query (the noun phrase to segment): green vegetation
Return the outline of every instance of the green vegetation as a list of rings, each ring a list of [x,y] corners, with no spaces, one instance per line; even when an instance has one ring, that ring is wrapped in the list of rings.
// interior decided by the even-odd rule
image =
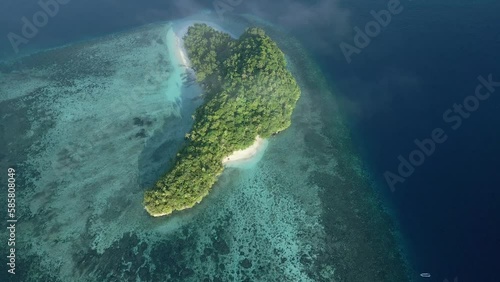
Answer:
[[[300,90],[294,78],[287,69],[284,54],[265,32],[258,28],[248,28],[238,40],[233,39],[227,34],[216,30],[204,24],[196,24],[189,28],[184,40],[188,55],[198,80],[205,92],[205,104],[199,107],[194,115],[195,121],[191,132],[185,135],[189,142],[178,154],[173,168],[160,179],[153,188],[145,193],[144,203],[148,212],[153,215],[169,214],[174,211],[189,208],[200,202],[207,194],[223,170],[222,159],[236,150],[241,150],[251,145],[257,136],[265,138],[290,126],[292,112],[300,95]]]

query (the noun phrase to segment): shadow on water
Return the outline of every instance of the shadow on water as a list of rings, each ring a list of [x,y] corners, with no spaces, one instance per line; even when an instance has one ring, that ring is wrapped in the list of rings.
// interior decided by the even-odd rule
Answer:
[[[145,190],[149,188],[164,174],[172,167],[176,154],[186,143],[185,134],[189,132],[193,124],[193,120],[192,116],[198,106],[202,104],[201,93],[201,89],[194,81],[193,76],[188,73],[183,74],[180,98],[176,101],[174,107],[178,112],[165,118],[160,129],[155,131],[151,137],[147,139],[138,161],[139,179],[140,187]],[[138,117],[134,121],[139,123],[146,122]]]

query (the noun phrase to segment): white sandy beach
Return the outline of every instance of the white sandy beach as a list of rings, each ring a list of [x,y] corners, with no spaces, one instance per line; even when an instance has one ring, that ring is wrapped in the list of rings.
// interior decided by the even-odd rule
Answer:
[[[178,35],[176,33],[176,43],[178,58],[180,60],[181,64],[187,68],[190,68],[190,63],[187,57],[187,53],[184,47],[184,43],[182,38]]]
[[[190,21],[182,21],[182,23],[178,23],[178,25],[175,29],[176,44],[177,50],[177,57],[182,65],[188,69],[192,68],[189,60],[184,46],[183,37],[187,32],[189,27],[197,23],[203,23],[208,25],[212,27],[217,30],[230,34],[233,38],[237,37],[232,33],[218,25],[210,22],[200,21],[188,20]]]
[[[153,213],[146,208],[145,208],[152,217],[160,217],[170,214],[168,213],[157,213],[159,214]]]
[[[265,146],[265,140],[257,136],[254,143],[249,147],[245,149],[236,151],[234,152],[230,155],[224,158],[223,158],[222,162],[223,164],[227,164],[235,162],[249,159],[257,155]]]

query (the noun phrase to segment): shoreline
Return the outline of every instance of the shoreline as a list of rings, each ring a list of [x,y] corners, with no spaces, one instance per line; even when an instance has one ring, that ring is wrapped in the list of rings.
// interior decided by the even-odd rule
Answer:
[[[262,139],[259,135],[255,139],[254,143],[250,146],[244,149],[235,151],[231,154],[227,156],[222,159],[222,163],[224,166],[238,163],[243,161],[247,161],[252,159],[259,155],[267,146],[267,139]],[[173,212],[165,213],[152,213],[145,207],[146,212],[153,217],[160,217],[169,215]],[[191,207],[187,207],[183,209],[187,209]]]
[[[181,63],[181,65],[187,69],[191,69],[191,65],[190,62],[187,57],[187,53],[185,48],[184,46],[184,42],[181,36],[174,32],[175,37],[176,41],[176,47],[177,51],[176,54],[178,59]]]
[[[153,214],[146,208],[145,209],[146,211],[150,216],[155,217],[160,217],[165,216],[171,214],[169,213],[165,213]]]
[[[229,34],[233,38],[237,38],[235,34],[232,33],[218,25],[212,22],[206,21],[201,21],[192,20],[188,21],[183,21],[182,24],[178,24],[178,26],[173,25],[173,30],[175,38],[176,55],[178,59],[182,66],[189,70],[192,70],[191,65],[186,50],[184,46],[184,42],[183,38],[186,34],[191,26],[197,23],[207,24],[209,26],[215,29],[215,30]]]
[[[231,154],[227,156],[222,159],[222,164],[225,165],[234,163],[240,161],[248,160],[254,157],[259,154],[261,150],[265,147],[265,140],[263,139],[259,136],[257,136],[254,143],[251,146],[244,149],[235,151]]]

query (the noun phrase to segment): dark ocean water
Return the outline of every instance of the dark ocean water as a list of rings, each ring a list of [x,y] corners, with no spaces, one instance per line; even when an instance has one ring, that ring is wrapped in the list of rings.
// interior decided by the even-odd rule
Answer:
[[[489,1],[453,3],[449,1],[403,2],[404,9],[377,38],[348,64],[340,59],[339,48],[320,59],[325,70],[332,73],[332,82],[346,102],[344,108],[351,123],[357,144],[388,202],[393,207],[404,237],[410,247],[417,271],[431,272],[436,282],[458,277],[459,281],[500,281],[498,254],[500,250],[500,184],[497,174],[499,150],[500,100],[498,87],[488,100],[481,102],[478,109],[454,131],[443,119],[442,114],[456,103],[462,103],[467,96],[473,95],[480,75],[486,77],[491,73],[495,81],[500,81],[500,42],[498,33],[500,29],[499,4]],[[386,170],[397,172],[398,154],[407,157],[416,147],[412,140],[429,138],[434,128],[443,128],[449,139],[438,146],[433,154],[403,183],[396,184],[396,191],[391,194],[383,175]],[[364,26],[370,19],[369,11],[382,9],[383,1],[370,4],[364,3],[352,11],[353,25]]]
[[[432,273],[432,281],[452,280],[457,276],[459,281],[500,281],[498,253],[500,253],[500,181],[497,175],[500,152],[496,145],[500,143],[499,88],[472,113],[457,130],[452,130],[449,123],[443,121],[442,114],[455,103],[462,103],[465,97],[473,94],[478,82],[477,77],[492,74],[493,80],[500,81],[500,3],[496,1],[402,1],[403,11],[393,17],[391,23],[359,54],[353,55],[351,64],[347,64],[338,45],[343,41],[352,44],[354,26],[362,27],[373,18],[369,12],[386,8],[388,1],[276,1],[272,2],[243,0],[233,11],[253,13],[290,29],[315,55],[335,89],[351,127],[356,145],[372,173],[387,204],[393,211],[409,249],[412,261],[418,271]],[[60,12],[27,44],[20,47],[23,52],[59,45],[137,26],[145,23],[178,18],[206,9],[213,9],[213,2],[171,1],[78,1],[74,0],[61,7]],[[396,190],[393,194],[385,183],[383,173],[388,170],[396,172],[398,164],[397,155],[407,156],[415,147],[412,140],[429,138],[434,128],[442,128],[449,138],[445,143],[438,145],[434,153],[403,183],[396,184]],[[40,9],[35,1],[7,1],[0,3],[0,59],[15,56],[5,35],[11,32],[19,33],[21,26],[20,17],[32,15]]]

